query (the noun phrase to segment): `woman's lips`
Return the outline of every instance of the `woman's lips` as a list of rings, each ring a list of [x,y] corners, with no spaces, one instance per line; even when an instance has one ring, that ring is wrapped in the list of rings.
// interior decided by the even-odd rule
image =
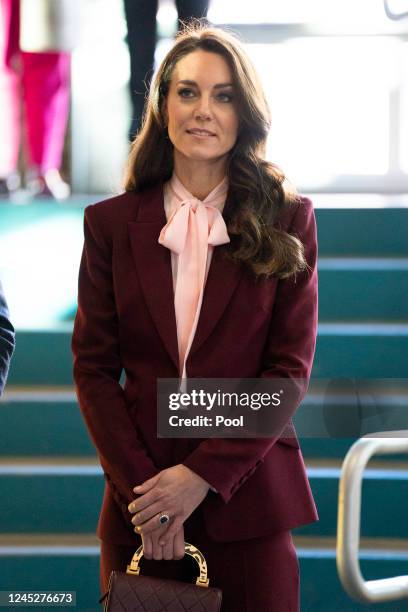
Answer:
[[[215,135],[214,133],[204,130],[192,129],[194,130],[187,130],[187,133],[202,138],[214,137]]]

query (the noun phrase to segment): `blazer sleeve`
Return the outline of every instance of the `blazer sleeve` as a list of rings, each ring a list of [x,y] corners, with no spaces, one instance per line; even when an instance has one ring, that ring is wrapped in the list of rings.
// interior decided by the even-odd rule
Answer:
[[[288,422],[306,393],[312,367],[316,341],[318,308],[317,279],[317,245],[315,216],[311,199],[302,196],[288,232],[298,237],[304,245],[305,256],[309,269],[293,277],[279,281],[263,361],[263,368],[259,375],[263,378],[292,378],[298,389],[296,405],[291,406],[286,418]],[[203,478],[218,491],[224,502],[228,502],[231,497],[252,474],[262,462],[265,456],[279,437],[239,439],[208,438],[196,447],[183,463]]]
[[[11,322],[10,322],[8,309],[3,291],[2,286],[0,282],[0,396],[2,393],[6,383],[9,367],[15,344],[15,337],[14,328]]]
[[[127,506],[134,497],[133,487],[159,472],[146,452],[128,415],[124,392],[119,382],[122,370],[119,341],[118,322],[113,285],[112,260],[112,237],[98,227],[98,216],[94,206],[85,209],[84,228],[85,239],[79,274],[78,297],[78,308],[75,320],[72,341],[74,361],[73,373],[79,405],[91,437],[98,452],[104,473],[113,495],[127,518],[131,516],[127,511]]]

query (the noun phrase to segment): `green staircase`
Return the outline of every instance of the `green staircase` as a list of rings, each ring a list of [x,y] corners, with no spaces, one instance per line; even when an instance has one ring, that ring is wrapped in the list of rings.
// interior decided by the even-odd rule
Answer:
[[[355,380],[382,378],[403,380],[406,376],[408,355],[408,209],[321,209],[316,210],[319,235],[320,321],[315,363],[310,391],[296,418],[311,485],[320,515],[319,523],[296,530],[294,535],[301,566],[302,612],[351,612],[368,609],[401,612],[408,609],[408,600],[372,606],[363,606],[349,599],[342,589],[336,572],[335,553],[338,482],[342,459],[356,438],[369,427],[379,430],[384,412],[389,416],[387,423],[402,422],[408,407],[408,396],[403,385],[383,397],[381,409],[362,424],[356,421],[355,398],[351,392]],[[77,610],[99,610],[99,542],[94,536],[103,487],[102,473],[81,418],[72,387],[70,341],[72,325],[67,314],[38,329],[19,326],[15,356],[11,368],[8,388],[0,407],[0,590],[73,590],[77,592]],[[361,568],[366,579],[408,574],[408,456],[397,456],[371,462],[364,481],[363,493]],[[76,202],[62,207],[37,205],[33,208],[4,206],[0,211],[0,250],[6,225],[14,231],[46,220],[51,214],[54,228],[60,216],[74,221],[81,232],[82,208]],[[345,420],[344,436],[330,438],[324,426],[328,414],[341,415],[348,409],[351,417]],[[66,313],[73,313],[76,297],[72,294]],[[347,391],[336,396],[339,383]]]

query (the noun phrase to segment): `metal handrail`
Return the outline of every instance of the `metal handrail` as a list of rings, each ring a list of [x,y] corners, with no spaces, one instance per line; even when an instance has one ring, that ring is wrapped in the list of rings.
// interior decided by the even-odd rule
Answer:
[[[408,576],[399,576],[383,579],[365,581],[360,570],[359,557],[360,531],[361,497],[363,473],[370,458],[375,454],[408,453],[408,431],[386,432],[370,434],[356,441],[348,452],[343,462],[339,486],[338,518],[337,533],[337,547],[336,554],[338,574],[345,590],[353,598],[364,603],[370,603],[394,600],[408,597]]]

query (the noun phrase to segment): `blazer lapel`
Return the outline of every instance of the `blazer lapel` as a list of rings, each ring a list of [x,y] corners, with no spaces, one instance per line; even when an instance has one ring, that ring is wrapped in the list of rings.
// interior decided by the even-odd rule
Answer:
[[[212,258],[203,297],[202,305],[196,331],[188,358],[197,351],[209,336],[224,312],[242,276],[243,267],[236,263],[228,260],[223,255],[223,247],[215,247]]]
[[[179,366],[176,321],[174,307],[174,297],[171,264],[171,254],[169,250],[158,243],[159,234],[166,221],[163,198],[163,189],[161,185],[139,195],[139,205],[137,221],[128,222],[128,230],[134,262],[142,290],[151,316],[167,350],[178,370]]]

